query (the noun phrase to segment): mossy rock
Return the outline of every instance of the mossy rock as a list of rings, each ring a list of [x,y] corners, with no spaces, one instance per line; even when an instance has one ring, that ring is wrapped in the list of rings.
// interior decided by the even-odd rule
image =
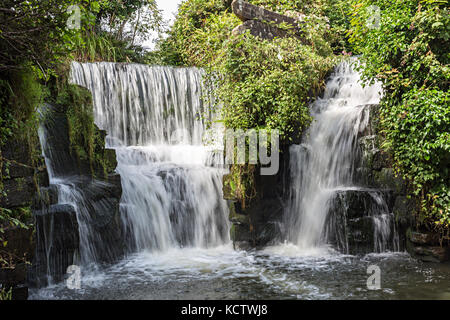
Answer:
[[[415,222],[415,215],[418,211],[417,204],[416,200],[409,198],[406,196],[397,196],[395,200],[394,209],[393,207],[393,212],[397,221],[399,225],[404,226],[413,226]]]
[[[233,189],[233,176],[230,174],[228,174],[223,176],[223,198],[226,200],[237,200],[236,197],[235,193]]]
[[[407,191],[407,186],[405,181],[400,177],[395,175],[393,168],[383,168],[379,171],[373,171],[373,180],[374,184],[377,188],[384,189],[389,189],[393,191],[399,195],[405,195]]]
[[[113,173],[116,168],[118,164],[117,160],[116,151],[115,149],[105,149],[104,152],[104,163],[105,169],[107,173]]]

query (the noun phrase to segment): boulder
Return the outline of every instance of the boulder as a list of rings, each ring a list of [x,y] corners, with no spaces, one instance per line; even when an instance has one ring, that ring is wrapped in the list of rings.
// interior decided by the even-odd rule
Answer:
[[[33,176],[26,176],[28,177],[23,177],[11,179],[8,179],[3,182],[4,191],[6,192],[6,196],[0,195],[0,207],[9,208],[19,207],[23,207],[31,205],[36,189]]]
[[[52,205],[48,208],[34,212],[36,224],[36,254],[30,273],[30,286],[35,287],[47,286],[49,280],[57,282],[63,280],[68,266],[74,264],[74,257],[78,256],[79,250],[79,228],[75,208],[71,205],[65,204]]]
[[[413,247],[413,248],[412,252],[414,256],[422,261],[427,262],[433,262],[440,263],[448,261],[450,258],[450,248],[448,247],[432,246],[421,246],[417,247]]]
[[[251,4],[245,1],[241,0],[234,0],[231,5],[233,12],[237,17],[243,21],[254,20],[258,20],[262,22],[272,22],[276,24],[286,23],[295,27],[298,25],[298,21],[294,18],[282,15]]]
[[[437,234],[430,233],[410,232],[410,238],[409,236],[410,241],[414,244],[421,245],[435,245],[439,244],[439,238]]]
[[[395,174],[393,168],[383,168],[379,171],[373,171],[373,180],[372,182],[375,187],[382,189],[388,189],[394,192],[399,195],[405,195],[407,192],[407,185],[405,181],[399,176]]]
[[[234,14],[243,21],[243,24],[235,28],[232,33],[235,35],[242,34],[248,31],[253,35],[262,39],[271,40],[275,38],[281,38],[289,36],[301,36],[301,32],[299,28],[299,21],[294,18],[279,14],[251,4],[241,0],[234,0],[231,5]],[[281,24],[285,25],[287,28],[281,28]]]
[[[394,217],[390,214],[392,206],[392,197],[391,192],[366,189],[360,189],[358,190],[345,190],[337,191],[330,204],[330,208],[325,225],[324,240],[331,244],[341,252],[355,254],[363,254],[373,252],[381,242],[385,241],[384,245],[389,249],[394,250]],[[377,233],[377,229],[380,219],[383,219],[382,214],[386,215],[391,231],[387,239],[378,238]]]

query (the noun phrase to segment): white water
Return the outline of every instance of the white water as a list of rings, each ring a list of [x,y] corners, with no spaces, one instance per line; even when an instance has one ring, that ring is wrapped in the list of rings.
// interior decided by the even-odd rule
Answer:
[[[286,218],[287,232],[287,239],[303,250],[324,246],[327,242],[328,238],[325,232],[327,219],[332,203],[337,191],[359,189],[355,184],[354,175],[358,158],[358,139],[361,133],[366,129],[369,119],[369,109],[366,105],[379,103],[382,90],[380,83],[364,87],[360,83],[360,75],[352,69],[351,62],[344,62],[335,71],[326,85],[324,97],[317,100],[312,107],[313,123],[309,129],[302,145],[295,145],[290,148],[291,160],[291,176],[292,182],[291,199],[288,205]],[[391,230],[386,217],[390,215],[386,208],[382,208],[384,201],[379,195],[374,201],[380,202],[380,210],[379,215],[375,216],[375,251],[383,251]]]
[[[211,247],[229,242],[228,210],[222,195],[222,148],[207,130],[207,122],[212,116],[209,106],[202,102],[202,72],[194,68],[151,67],[143,65],[104,63],[86,64],[72,63],[72,82],[87,88],[92,92],[96,125],[108,132],[108,146],[116,149],[118,162],[117,172],[121,175],[123,191],[121,202],[121,212],[131,249],[140,251],[145,249],[163,251],[176,247]]]
[[[115,249],[105,244],[95,230],[95,226],[93,222],[94,216],[99,221],[104,214],[112,209],[113,203],[109,199],[105,198],[100,201],[93,201],[92,196],[96,194],[106,194],[111,186],[106,182],[97,180],[93,180],[82,176],[60,175],[56,174],[55,169],[62,160],[54,150],[54,146],[50,145],[48,135],[60,133],[42,123],[39,129],[39,137],[49,176],[49,183],[57,188],[58,198],[58,204],[62,205],[64,204],[71,205],[74,209],[78,225],[79,242],[79,252],[74,253],[73,264],[85,265],[93,263],[98,263],[102,259],[108,259],[113,260],[115,256]],[[49,233],[45,247],[47,251],[47,261],[50,261],[48,254],[52,246],[53,236]],[[48,268],[47,273],[49,282],[52,282],[51,275],[53,271]],[[46,107],[47,117],[52,118],[50,107]]]

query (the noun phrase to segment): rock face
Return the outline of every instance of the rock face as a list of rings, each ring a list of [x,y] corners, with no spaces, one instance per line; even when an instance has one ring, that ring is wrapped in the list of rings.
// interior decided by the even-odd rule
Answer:
[[[74,141],[70,139],[68,114],[70,107],[70,100],[67,105],[62,105],[51,109],[52,114],[44,122],[41,139],[41,145],[36,133],[17,135],[5,144],[0,151],[1,179],[0,208],[10,210],[9,214],[30,225],[29,229],[14,227],[5,227],[5,233],[0,234],[1,243],[7,242],[7,246],[2,247],[2,258],[7,257],[10,263],[0,263],[0,287],[7,290],[12,287],[12,299],[26,299],[28,295],[28,286],[39,287],[47,285],[49,281],[56,282],[64,280],[67,267],[83,260],[81,246],[87,246],[89,254],[99,263],[116,261],[124,252],[122,229],[120,214],[120,200],[122,193],[120,176],[114,172],[117,165],[115,150],[105,149],[105,133],[94,126],[94,161],[89,161],[85,154],[80,158],[80,151],[86,150],[86,146],[74,145]],[[88,97],[90,93],[81,88],[71,88],[73,95]],[[49,174],[53,177],[58,177],[57,184],[50,184]],[[47,167],[42,152],[51,160],[51,166]],[[61,195],[67,199],[59,199]]]
[[[336,192],[327,220],[325,233],[330,243],[341,252],[353,254],[364,254],[376,251],[396,250],[397,239],[395,232],[385,232],[395,230],[395,223],[390,214],[392,211],[392,193],[389,191],[379,191],[371,189],[358,189],[356,190],[344,190]]]
[[[79,235],[77,231],[79,227],[77,220],[75,209],[71,204],[56,204],[35,212],[36,230],[36,243],[37,241],[36,255],[30,273],[30,285],[33,287],[41,287],[47,285],[49,278],[54,282],[61,282],[68,266],[72,265],[79,251]]]
[[[241,203],[232,192],[230,188],[230,175],[224,176],[223,183],[223,189],[224,197],[229,203],[230,208],[231,234],[231,239],[236,249],[247,249],[266,246],[278,240],[281,233],[281,229],[285,199],[285,194],[284,190],[288,187],[288,178],[289,159],[288,148],[284,146],[284,150],[280,154],[280,166],[278,174],[271,176],[256,175],[255,188],[256,199],[253,199],[243,208]]]
[[[47,105],[47,115],[42,129],[44,137],[43,149],[48,161],[52,175],[58,178],[55,185],[51,185],[47,188],[42,188],[36,197],[33,206],[36,230],[36,254],[30,274],[30,285],[34,287],[41,287],[46,285],[50,282],[58,282],[64,280],[67,268],[72,265],[89,262],[108,263],[113,262],[123,255],[124,251],[123,230],[120,218],[120,200],[122,192],[120,175],[113,173],[117,164],[115,150],[104,149],[104,139],[106,134],[96,128],[98,135],[102,137],[103,143],[96,146],[96,158],[99,163],[107,163],[106,168],[93,165],[87,160],[83,160],[74,153],[74,148],[69,138],[69,128],[66,114],[59,108],[53,108]]]
[[[409,212],[405,212],[405,200],[407,197],[407,184],[401,177],[396,175],[392,167],[393,160],[381,148],[379,105],[367,105],[362,107],[369,108],[369,122],[365,130],[360,136],[358,142],[360,157],[360,162],[357,171],[357,178],[360,184],[369,188],[377,189],[386,194],[389,213],[393,213],[395,218],[395,225],[399,238],[399,249],[404,250],[406,246],[406,231],[414,222],[414,213],[417,208],[415,203],[409,203]]]
[[[231,5],[234,14],[243,21],[243,24],[237,27],[233,31],[234,35],[246,33],[247,29],[253,36],[268,40],[272,40],[275,38],[280,38],[292,35],[300,37],[301,33],[297,23],[299,23],[296,19],[273,12],[257,6],[253,5],[241,0],[234,0]],[[284,24],[287,28],[281,28],[280,24]]]
[[[17,227],[12,228],[8,228],[2,236],[7,243],[7,245],[2,248],[2,251],[8,253],[8,258],[12,263],[11,265],[0,268],[0,283],[4,289],[12,288],[12,300],[26,300],[28,297],[27,274],[28,267],[26,262],[33,259],[35,248],[35,242],[33,238],[33,228],[26,229]]]
[[[49,180],[45,167],[44,160],[40,155],[40,147],[37,138],[32,135],[25,137],[17,134],[7,142],[0,150],[1,179],[0,184],[0,210],[10,210],[10,215],[27,224],[33,224],[32,211],[33,198],[41,186],[48,186]],[[1,255],[7,262],[0,262],[0,286],[7,290],[12,289],[12,299],[17,300],[27,299],[28,295],[27,276],[28,262],[33,259],[35,251],[35,242],[33,236],[33,226],[26,229],[19,226],[7,226],[0,236]]]
[[[358,173],[361,184],[382,190],[388,191],[390,194],[389,209],[394,215],[400,242],[400,249],[404,250],[406,248],[411,255],[425,262],[442,262],[450,260],[449,246],[440,247],[439,236],[430,232],[412,232],[417,229],[416,214],[418,213],[420,204],[413,198],[408,195],[408,186],[401,176],[396,175],[392,166],[392,161],[386,153],[381,150],[380,132],[379,123],[379,105],[370,105],[370,119],[368,127],[359,140],[359,144],[361,155],[361,162]]]

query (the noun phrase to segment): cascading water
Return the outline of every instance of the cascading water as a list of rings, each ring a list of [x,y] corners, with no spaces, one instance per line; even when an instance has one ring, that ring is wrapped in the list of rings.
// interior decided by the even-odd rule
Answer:
[[[202,72],[194,68],[153,67],[131,64],[97,63],[90,64],[72,63],[72,82],[87,88],[93,93],[95,123],[108,133],[107,141],[110,147],[116,148],[118,163],[117,172],[121,175],[123,191],[121,203],[122,217],[130,247],[139,251],[144,249],[163,250],[180,246],[203,247],[215,246],[229,242],[228,210],[222,195],[222,176],[220,146],[215,149],[213,141],[205,147],[204,140],[208,133],[207,124],[212,115],[209,109],[202,101]]]
[[[53,277],[59,277],[64,274],[67,265],[75,264],[85,266],[92,263],[100,263],[104,261],[115,261],[123,251],[118,245],[118,241],[110,228],[115,229],[119,226],[114,219],[114,212],[118,212],[117,187],[106,181],[93,179],[87,173],[83,174],[76,165],[76,160],[71,157],[69,149],[69,138],[67,134],[66,120],[54,106],[45,105],[40,108],[41,116],[41,124],[39,130],[39,136],[51,186],[56,189],[57,203],[47,203],[42,206],[37,215],[42,217],[40,223],[37,223],[37,228],[51,229],[40,233],[38,229],[38,236],[43,235],[46,239],[37,242],[45,252],[45,261],[38,262],[46,266],[47,280],[51,283]],[[54,223],[58,223],[58,230],[54,230]],[[67,231],[67,237],[60,235]],[[68,244],[71,248],[65,248]],[[55,238],[54,232],[58,234]]]
[[[313,106],[314,123],[303,145],[291,147],[292,191],[286,221],[290,243],[251,251],[235,251],[229,243],[227,213],[221,190],[221,155],[202,145],[201,135],[205,132],[205,121],[196,118],[206,112],[200,98],[200,71],[193,69],[179,69],[105,63],[93,64],[73,63],[72,81],[88,88],[93,92],[96,124],[109,132],[108,143],[116,149],[123,190],[121,207],[122,217],[131,249],[139,252],[128,255],[118,263],[93,270],[83,268],[81,290],[70,290],[62,283],[34,291],[31,299],[312,299],[443,298],[448,297],[448,277],[450,270],[417,263],[403,252],[360,255],[349,255],[316,247],[326,243],[333,244],[342,252],[347,252],[346,220],[353,222],[355,211],[361,210],[373,229],[373,246],[369,252],[389,250],[394,233],[384,191],[356,187],[357,137],[368,121],[367,107],[357,107],[363,104],[378,102],[380,86],[362,88],[358,83],[359,77],[346,62],[338,68],[328,84],[324,97]],[[383,290],[366,290],[368,265],[378,265],[383,271]],[[83,205],[86,193],[82,185],[83,194],[77,193],[84,199],[64,198],[75,205]],[[80,228],[80,236],[98,242],[89,236],[94,230]],[[90,246],[80,238],[81,246]],[[70,183],[63,179],[66,186],[70,189]],[[83,212],[77,211],[78,217],[83,217]]]
[[[286,216],[287,234],[288,240],[303,249],[313,248],[326,244],[335,234],[339,228],[329,228],[326,224],[330,222],[329,215],[333,210],[334,200],[338,192],[349,190],[362,190],[356,186],[355,173],[359,158],[358,145],[358,139],[360,135],[367,127],[369,120],[369,105],[379,103],[382,89],[379,83],[363,88],[360,83],[360,74],[351,68],[354,61],[343,62],[336,70],[327,84],[323,98],[319,98],[312,106],[312,116],[314,120],[307,134],[303,144],[290,147],[292,188]],[[391,237],[392,230],[390,220],[391,216],[388,211],[385,201],[380,194],[372,190],[371,194],[376,205],[376,210],[371,210],[371,217],[374,221],[374,251],[382,251],[386,249],[386,243]],[[345,239],[341,239],[340,249],[348,252],[348,246]],[[341,238],[347,238],[344,234]]]

